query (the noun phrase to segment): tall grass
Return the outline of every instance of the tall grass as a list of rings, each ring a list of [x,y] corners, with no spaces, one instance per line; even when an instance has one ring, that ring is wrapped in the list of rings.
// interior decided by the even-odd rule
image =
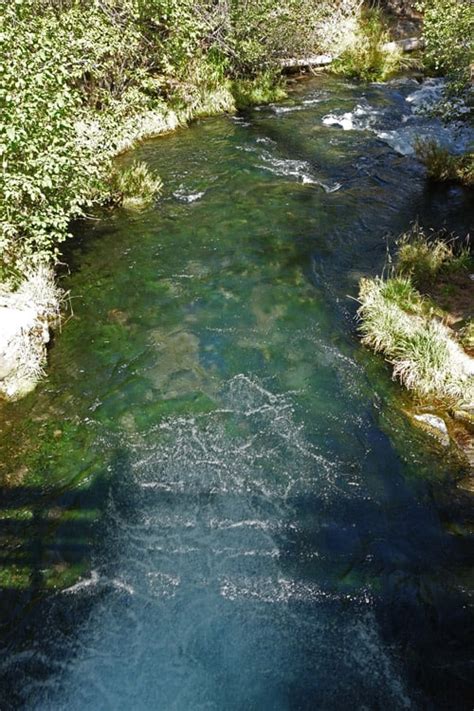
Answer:
[[[456,273],[467,272],[472,266],[472,258],[468,242],[463,244],[457,239],[453,237],[443,239],[441,234],[428,234],[416,223],[411,230],[401,236],[397,241],[398,251],[395,266],[396,273],[410,279],[415,286],[423,290],[432,286],[437,277]]]
[[[114,204],[118,204],[130,208],[142,208],[151,205],[162,189],[162,183],[161,178],[152,174],[145,162],[135,161],[128,167],[122,170],[116,169],[111,176],[110,185],[110,201]]]
[[[430,399],[451,404],[458,404],[474,401],[474,363],[452,337],[449,330],[439,322],[423,315],[423,300],[411,286],[408,278],[394,277],[386,281],[379,278],[361,280],[359,293],[360,307],[358,312],[361,322],[362,342],[377,352],[381,352],[394,367],[393,373],[407,389],[411,390],[424,400]],[[408,292],[417,309],[417,313],[409,313],[404,309],[402,296]]]
[[[474,152],[469,152],[462,155],[454,155],[444,148],[435,140],[425,140],[419,139],[415,144],[415,149],[418,159],[425,165],[429,179],[436,182],[457,182],[469,186],[474,186]]]
[[[396,48],[389,49],[385,46],[389,39],[389,34],[384,25],[380,9],[370,9],[361,15],[358,26],[351,43],[344,50],[333,64],[332,68],[335,73],[349,78],[364,81],[384,81],[397,74],[403,69],[407,69],[415,65],[413,58],[407,58],[402,51]]]

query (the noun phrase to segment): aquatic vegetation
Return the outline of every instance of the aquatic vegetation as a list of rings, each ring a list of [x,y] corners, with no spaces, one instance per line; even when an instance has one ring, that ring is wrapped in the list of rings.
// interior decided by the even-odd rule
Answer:
[[[232,93],[234,97],[236,106],[239,109],[254,105],[273,103],[285,99],[287,95],[280,77],[274,72],[268,71],[253,79],[239,79],[232,82]]]
[[[395,263],[396,274],[411,279],[411,283],[421,290],[433,285],[435,279],[441,275],[451,275],[457,272],[467,272],[472,265],[472,257],[468,244],[463,244],[459,239],[436,233],[428,234],[416,223],[412,229],[400,237],[397,241],[398,250]]]
[[[415,145],[415,149],[417,157],[426,167],[428,176],[431,180],[439,182],[458,182],[470,186],[474,186],[474,153],[470,152],[462,155],[453,155],[447,149],[443,147],[435,140],[418,140]]]
[[[145,207],[151,204],[161,192],[163,185],[160,176],[154,176],[146,164],[140,161],[135,161],[129,166],[122,169],[116,169],[111,176],[110,185],[111,202],[128,207]]]
[[[423,297],[419,296],[419,313],[410,313],[401,305],[400,296],[408,291],[413,299],[414,295],[407,279],[395,277],[386,281],[379,278],[361,280],[359,293],[360,307],[358,312],[361,322],[362,342],[377,352],[382,353],[393,366],[393,373],[407,389],[411,390],[424,400],[431,399],[452,404],[471,402],[474,398],[474,363],[457,343],[449,329],[438,321],[420,314]]]

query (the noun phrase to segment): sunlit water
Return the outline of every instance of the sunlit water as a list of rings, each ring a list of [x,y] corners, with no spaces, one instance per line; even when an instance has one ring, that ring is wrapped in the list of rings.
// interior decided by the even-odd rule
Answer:
[[[473,502],[455,484],[465,473],[454,457],[411,428],[402,412],[403,397],[383,362],[362,349],[355,334],[358,278],[381,271],[388,243],[414,220],[467,231],[473,214],[468,194],[456,188],[430,189],[417,162],[396,152],[383,134],[417,122],[434,132],[442,128],[412,114],[413,82],[363,88],[321,80],[300,85],[285,104],[198,123],[190,129],[146,144],[133,156],[147,161],[163,178],[166,191],[154,207],[143,213],[114,212],[84,228],[68,258],[72,272],[65,280],[74,314],[55,338],[47,380],[23,402],[2,407],[2,640],[0,708],[63,709],[263,710],[316,709],[469,709],[472,704],[472,585],[469,513]],[[361,105],[367,122],[343,126],[341,116],[361,117]]]

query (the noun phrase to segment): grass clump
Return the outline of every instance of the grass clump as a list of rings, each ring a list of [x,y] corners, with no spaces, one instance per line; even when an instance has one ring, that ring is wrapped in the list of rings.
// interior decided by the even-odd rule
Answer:
[[[238,79],[232,82],[232,93],[234,97],[236,108],[241,109],[246,108],[250,106],[267,104],[285,99],[287,95],[283,85],[281,77],[273,71],[267,71],[253,79]]]
[[[389,41],[389,34],[384,25],[381,13],[376,9],[366,11],[362,16],[352,41],[333,64],[332,68],[335,73],[349,78],[367,82],[374,81],[384,81],[395,75],[402,70],[414,65],[414,59],[407,59],[399,49],[389,49],[385,46]]]
[[[361,323],[362,342],[377,352],[383,353],[386,358],[394,367],[393,373],[407,389],[411,390],[424,400],[431,399],[453,405],[472,401],[474,397],[474,364],[452,336],[448,328],[441,323],[421,313],[422,297],[418,295],[420,313],[408,313],[402,305],[400,295],[408,291],[414,299],[408,278],[394,277],[386,281],[380,278],[361,280],[359,293],[360,307],[358,313]]]
[[[143,208],[151,205],[156,198],[161,192],[163,185],[161,178],[152,174],[147,165],[141,161],[135,161],[128,167],[114,171],[111,178],[110,197],[113,204],[120,205],[131,208]]]
[[[415,144],[415,149],[418,159],[425,165],[429,179],[436,182],[457,182],[469,186],[474,186],[474,153],[470,152],[462,155],[453,155],[447,149],[443,147],[435,140],[418,140]]]
[[[455,238],[443,239],[441,234],[428,234],[418,225],[414,225],[412,229],[400,237],[397,241],[398,250],[395,267],[397,274],[410,280],[415,287],[424,290],[432,286],[438,277],[452,275],[456,273],[467,273],[472,267],[472,256],[468,244],[462,244]]]

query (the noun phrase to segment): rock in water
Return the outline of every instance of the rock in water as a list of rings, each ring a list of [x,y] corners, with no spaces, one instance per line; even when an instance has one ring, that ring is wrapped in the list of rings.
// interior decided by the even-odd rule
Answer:
[[[436,438],[443,446],[449,446],[450,442],[450,439],[447,427],[445,421],[440,417],[432,414],[424,413],[426,414],[414,415],[413,418],[414,422],[429,434]]]

